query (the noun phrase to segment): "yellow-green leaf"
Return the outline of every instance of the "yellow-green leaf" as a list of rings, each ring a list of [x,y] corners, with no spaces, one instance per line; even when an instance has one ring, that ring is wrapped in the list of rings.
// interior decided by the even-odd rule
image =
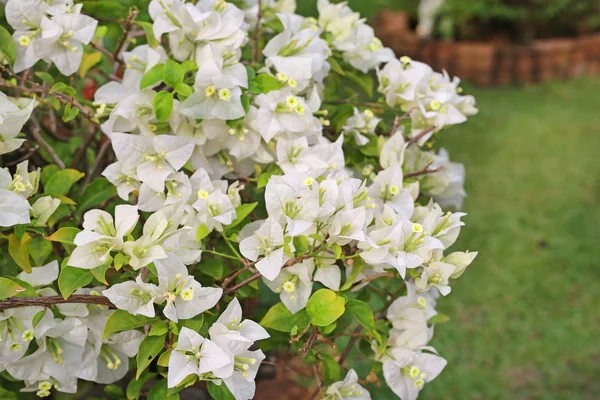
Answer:
[[[136,379],[139,379],[140,376],[161,351],[164,347],[166,334],[156,336],[148,336],[144,338],[140,345],[138,353],[136,357],[137,366]]]
[[[5,278],[0,277],[0,300],[2,300],[15,296],[19,293],[24,291],[25,289],[17,283]]]
[[[31,235],[24,233],[20,240],[19,240],[15,234],[11,234],[9,237],[9,253],[17,265],[23,269],[26,273],[31,273],[32,269],[29,257],[30,244],[32,240]]]
[[[152,318],[141,315],[133,315],[124,310],[117,310],[113,313],[112,313],[106,323],[103,335],[103,339],[107,339],[111,334],[127,330],[135,329],[152,323],[158,320],[157,316]]]
[[[74,244],[74,237],[81,231],[77,228],[73,227],[65,227],[61,228],[51,235],[46,238],[46,239],[51,241],[58,242],[66,244]]]
[[[310,318],[310,322],[314,325],[319,326],[326,326],[336,321],[340,317],[342,316],[345,310],[345,301],[343,297],[339,296],[331,290],[327,289],[320,289],[311,296],[306,306],[306,310]]]
[[[5,60],[12,66],[16,58],[16,46],[14,41],[10,34],[4,27],[0,26],[0,65]]]
[[[64,299],[68,299],[74,291],[89,284],[93,280],[93,275],[90,270],[68,266],[62,266],[58,280],[59,289]]]
[[[92,53],[84,53],[82,59],[79,70],[79,74],[80,78],[84,78],[87,74],[91,68],[93,68],[96,64],[100,62],[102,58],[102,54],[99,52],[94,52]]]
[[[60,170],[55,173],[50,177],[45,185],[44,190],[44,194],[49,194],[55,196],[65,196],[70,190],[73,185],[82,178],[85,174],[81,172],[74,169],[63,169],[65,170]]]

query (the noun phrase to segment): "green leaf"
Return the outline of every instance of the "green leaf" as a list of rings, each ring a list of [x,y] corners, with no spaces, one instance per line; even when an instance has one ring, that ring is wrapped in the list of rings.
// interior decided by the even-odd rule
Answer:
[[[168,332],[169,328],[168,324],[163,321],[158,321],[154,323],[153,323],[150,330],[148,334],[150,336],[160,336],[164,335]]]
[[[185,74],[189,72],[191,72],[198,69],[197,63],[191,60],[185,60],[181,65]]]
[[[63,122],[69,122],[76,118],[78,115],[80,111],[77,107],[72,107],[71,104],[67,104],[64,109],[63,117],[62,118]]]
[[[137,380],[131,379],[126,389],[126,395],[128,400],[137,400],[141,396],[141,392],[145,384],[150,380],[156,376],[156,373],[146,372],[140,376]]]
[[[153,32],[153,26],[152,24],[148,22],[138,21],[134,21],[134,23],[143,28],[145,32],[147,40],[149,46],[154,49],[155,48],[160,44]]]
[[[363,327],[369,331],[373,330],[375,326],[375,322],[373,313],[371,308],[368,303],[358,300],[349,300],[346,304],[347,309],[356,319]]]
[[[181,97],[186,98],[192,95],[193,91],[192,87],[182,82],[180,82],[174,87],[176,92],[179,96],[181,100]]]
[[[107,179],[102,177],[93,180],[86,188],[82,196],[78,200],[79,205],[77,209],[76,216],[79,218],[88,210],[100,205],[118,194],[114,185],[110,183]]]
[[[136,358],[137,366],[136,379],[139,379],[142,373],[158,355],[164,347],[166,334],[158,336],[148,336],[144,338],[140,345]]]
[[[149,391],[147,396],[147,400],[179,400],[179,393],[172,393],[172,391],[177,390],[177,388],[169,390],[167,386],[167,379],[161,379],[152,385]]]
[[[205,315],[201,314],[193,318],[179,321],[182,327],[186,327],[196,332],[200,331],[204,323],[204,316]]]
[[[0,277],[0,300],[3,300],[15,296],[21,292],[26,291],[22,286],[15,282],[6,278]]]
[[[157,317],[146,317],[142,315],[133,315],[124,310],[116,310],[108,319],[104,330],[103,337],[104,340],[108,338],[111,334],[127,330],[135,329],[152,323],[159,320]]]
[[[305,253],[309,250],[309,241],[307,237],[302,235],[294,237],[293,242],[296,254],[301,255]]]
[[[10,34],[4,27],[0,26],[0,65],[6,60],[11,67],[14,63],[16,58],[16,46],[15,42]]]
[[[101,265],[90,270],[92,273],[94,278],[105,285],[109,285],[106,279],[106,273],[110,268],[112,263],[112,259],[109,259],[107,262],[102,265]]]
[[[93,275],[90,270],[68,266],[62,266],[58,280],[59,289],[64,299],[68,299],[74,291],[89,284],[93,280]]]
[[[9,245],[8,247],[9,253],[17,265],[27,273],[31,273],[31,266],[29,258],[30,244],[32,240],[31,236],[25,232],[19,241],[15,234],[11,234],[9,237]]]
[[[111,384],[104,387],[104,391],[106,395],[113,399],[121,399],[125,396],[124,395],[123,389],[119,386],[115,384]]]
[[[61,196],[67,195],[73,185],[81,179],[85,174],[74,169],[63,169],[65,170],[60,170],[53,174],[45,185],[44,188],[44,193],[52,195]]]
[[[308,301],[306,308],[306,310],[310,318],[310,322],[314,325],[319,326],[326,326],[337,320],[345,311],[345,301],[343,297],[339,296],[331,290],[327,289],[320,289],[313,294]]]
[[[167,122],[173,110],[173,93],[164,91],[158,93],[153,100],[153,107],[156,115],[156,119],[161,122]]]
[[[5,400],[17,400],[19,399],[19,395],[16,393],[0,387],[0,399]],[[0,39],[0,40],[4,40],[2,39]]]
[[[428,321],[429,324],[442,324],[447,322],[450,321],[450,317],[447,315],[443,313],[438,312],[435,316],[431,317]]]
[[[328,61],[330,65],[332,70],[340,75],[345,76],[346,74],[342,67],[340,65],[335,58],[331,57],[326,61]]]
[[[91,53],[83,53],[82,60],[79,69],[79,74],[80,78],[84,78],[87,74],[91,68],[92,68],[102,60],[102,54],[99,52],[93,52]]]
[[[209,229],[205,224],[201,224],[197,229],[196,234],[196,241],[199,242],[205,238],[209,235],[211,231]]]
[[[170,358],[171,353],[173,349],[168,349],[168,350],[161,354],[158,359],[157,361],[157,365],[160,366],[164,367],[168,367],[168,365]]]
[[[59,171],[59,169],[57,165],[52,164],[44,167],[43,167],[41,175],[41,181],[43,186],[47,186],[46,185],[49,180],[55,173]]]
[[[252,66],[248,65],[246,65],[247,74],[248,78],[248,81],[251,81],[255,79],[256,75],[256,73]]]
[[[365,74],[361,72],[356,71],[352,72],[348,72],[344,75],[352,81],[358,84],[365,92],[369,97],[373,97],[373,90],[374,84],[373,80],[370,75]]]
[[[268,183],[270,178],[273,174],[265,172],[260,175],[257,182],[257,188],[259,189],[265,187]]]
[[[274,90],[278,90],[284,87],[286,85],[281,82],[276,78],[270,75],[266,74],[259,74],[255,80],[261,93],[267,93]]]
[[[236,208],[236,218],[228,228],[230,228],[229,229],[238,225],[255,209],[258,204],[258,202],[254,202],[256,203],[249,203],[243,204]]]
[[[355,259],[354,258],[354,263],[353,263],[351,272],[347,277],[345,282],[340,289],[340,291],[344,291],[350,289],[358,276],[363,269],[365,268],[365,264],[363,260],[359,258]]]
[[[332,356],[324,352],[319,354],[319,358],[322,364],[323,368],[323,380],[326,385],[329,385],[341,379],[341,370],[340,366],[336,360]]]
[[[305,310],[301,310],[295,314],[293,314],[287,309],[283,303],[279,302],[269,309],[269,310],[260,323],[264,327],[283,332],[291,332],[295,325],[299,328],[296,329],[302,329],[307,326],[309,322],[309,318]]]
[[[53,85],[49,92],[50,93],[56,93],[54,92],[64,93],[70,96],[74,96],[76,93],[76,89],[70,86],[69,86],[63,82],[57,82],[57,83]]]
[[[208,382],[207,387],[210,395],[212,399],[217,400],[235,400],[234,396],[231,393],[225,384],[222,382],[220,386],[212,382]]]
[[[30,284],[15,277],[11,277],[10,279],[20,285],[24,290],[18,293],[16,297],[39,297],[36,291]]]
[[[341,246],[337,244],[333,244],[332,247],[333,252],[334,250],[334,255],[336,259],[340,259],[342,254],[342,250]]]
[[[143,76],[140,82],[140,89],[144,89],[148,87],[160,83],[164,78],[165,69],[166,65],[161,63],[154,66],[147,72]]]
[[[58,229],[55,233],[45,238],[50,241],[73,245],[75,236],[81,231],[77,228],[73,227],[66,227]]]
[[[178,84],[183,82],[184,77],[185,73],[181,65],[175,61],[169,59],[167,61],[164,73],[164,82],[171,87],[175,88]]]
[[[200,272],[211,277],[216,280],[222,279],[224,274],[224,265],[221,259],[215,258],[203,258],[202,263],[198,264],[198,268]]]
[[[33,238],[30,247],[30,256],[36,266],[41,266],[47,258],[52,252],[52,244],[42,236],[37,236]]]
[[[43,72],[36,72],[35,75],[37,76],[43,81],[51,85],[53,85],[55,82],[54,78],[49,73]]]

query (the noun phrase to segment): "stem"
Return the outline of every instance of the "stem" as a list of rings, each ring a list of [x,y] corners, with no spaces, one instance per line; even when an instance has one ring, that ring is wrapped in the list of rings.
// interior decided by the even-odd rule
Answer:
[[[376,279],[384,277],[394,277],[394,275],[395,274],[387,272],[389,273],[383,273],[371,276],[354,283],[352,286],[352,288],[353,288],[362,284],[367,283]]]
[[[260,25],[260,21],[262,17],[262,0],[258,0],[258,10],[256,23],[254,27],[253,33],[252,46],[252,59],[254,64],[257,64],[259,59],[259,39]]]
[[[103,143],[98,153],[95,161],[91,169],[85,178],[84,182],[80,191],[80,195],[82,195],[89,184],[93,178],[97,170],[99,169],[105,155],[110,146],[111,142],[112,141],[108,140]]]
[[[412,145],[412,144],[417,142],[423,137],[432,131],[436,129],[436,127],[434,126],[430,126],[415,136],[411,138],[406,142],[407,144],[407,146]]]
[[[74,303],[81,304],[91,304],[104,305],[112,308],[116,308],[107,297],[99,295],[72,295],[67,299],[65,299],[61,296],[28,297],[22,298],[11,298],[6,300],[0,301],[0,312],[13,308],[36,306],[48,307],[49,306],[59,304],[70,304]]]
[[[342,365],[345,361],[349,355],[354,345],[358,338],[357,334],[362,330],[362,326],[360,324],[353,332],[353,333],[350,339],[339,360],[338,361],[338,365]]]
[[[206,249],[202,250],[202,251],[207,253],[222,257],[234,260],[239,261],[239,259],[233,256],[215,251]]]
[[[48,152],[54,163],[61,169],[65,169],[65,164],[56,153],[55,151],[42,136],[40,132],[41,132],[41,127],[39,123],[36,118],[32,116],[30,120],[31,120],[33,126],[30,132],[31,134],[39,145],[41,147]]]

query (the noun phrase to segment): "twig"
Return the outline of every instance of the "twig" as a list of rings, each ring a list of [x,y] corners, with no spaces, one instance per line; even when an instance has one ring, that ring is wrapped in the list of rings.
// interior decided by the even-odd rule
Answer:
[[[258,272],[255,274],[238,284],[229,288],[224,288],[224,294],[229,294],[234,293],[241,288],[249,284],[258,279],[263,275]],[[287,268],[310,257],[321,248],[323,244],[316,247],[313,251],[308,251],[308,252],[300,256],[291,259],[282,266],[282,268]],[[249,267],[254,265],[257,262],[252,262],[254,263],[248,264]]]
[[[46,307],[58,304],[70,304],[74,303],[79,304],[91,304],[104,305],[112,308],[116,308],[107,297],[99,295],[72,295],[66,300],[61,296],[30,297],[20,298],[11,298],[6,300],[0,301],[0,312],[13,308],[36,306]]]
[[[306,327],[300,334],[300,335],[294,337],[290,339],[289,343],[295,343],[299,341],[310,329],[312,326],[312,324],[310,322]]]
[[[134,21],[139,13],[139,10],[131,8],[129,11],[128,17],[124,29],[124,34],[113,56],[114,63],[113,66],[112,74],[116,74],[119,69],[125,62],[123,58],[123,54],[127,49],[129,43],[128,42],[130,38],[130,34],[134,24]]]
[[[50,156],[56,165],[61,169],[65,169],[65,164],[56,153],[54,149],[48,144],[42,136],[40,132],[41,132],[41,127],[39,123],[36,118],[32,116],[30,120],[31,120],[33,126],[30,131],[31,134],[39,145],[41,147],[48,152]]]
[[[428,166],[423,169],[419,171],[414,172],[405,174],[403,178],[408,178],[415,177],[428,174],[433,174],[441,171],[444,168],[440,167],[435,169],[428,169],[428,167],[431,163]]]
[[[106,49],[102,46],[93,42],[90,42],[90,46],[95,49],[99,51],[104,54],[108,59],[109,57],[110,62],[114,62],[115,60],[113,53],[112,53]]]
[[[409,139],[408,140],[406,143],[407,146],[412,145],[412,144],[417,142],[426,135],[436,129],[436,127],[435,126],[431,126],[425,129],[415,136]]]
[[[86,176],[80,191],[80,197],[93,178],[95,174],[100,167],[100,166],[103,161],[105,155],[109,148],[110,148],[111,142],[110,140],[106,140],[102,145],[99,150],[95,161],[91,169]]]
[[[319,333],[318,332],[318,328],[316,327],[315,326],[311,335],[303,346],[300,350],[302,357],[306,357],[310,349],[313,345]]]
[[[355,343],[358,338],[357,334],[362,330],[362,326],[360,324],[353,332],[353,333],[346,347],[343,352],[338,361],[338,365],[342,365],[345,361],[349,355]]]
[[[356,282],[352,285],[352,288],[356,287],[365,283],[367,283],[376,279],[384,277],[394,277],[394,274],[392,273],[382,273],[380,274],[374,275]]]
[[[257,19],[254,27],[252,43],[252,58],[254,64],[258,63],[259,57],[259,39],[260,21],[262,17],[262,0],[258,0],[258,8]]]
[[[367,107],[382,109],[384,108],[384,106],[380,104],[371,102],[354,102],[352,98],[348,99],[336,100],[331,100],[323,101],[324,104],[330,104],[334,105],[339,104],[348,104],[359,105]]]

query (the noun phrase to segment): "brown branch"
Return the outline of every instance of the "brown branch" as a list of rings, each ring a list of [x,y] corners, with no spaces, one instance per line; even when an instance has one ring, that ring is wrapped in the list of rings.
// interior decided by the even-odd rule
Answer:
[[[36,118],[32,116],[30,120],[33,125],[30,131],[31,134],[36,141],[39,146],[48,152],[54,163],[61,169],[65,169],[65,164],[56,153],[54,149],[49,144],[41,135],[41,127],[39,123]]]
[[[260,34],[259,36],[260,30],[260,23],[262,16],[262,0],[258,0],[258,8],[257,19],[254,28],[253,32],[252,47],[252,59],[254,64],[258,63],[259,57],[259,44]]]
[[[435,130],[436,128],[435,126],[431,126],[425,129],[415,136],[407,140],[406,144],[409,146],[418,141],[429,133]]]
[[[113,67],[112,74],[116,74],[119,69],[125,62],[123,57],[123,53],[127,50],[129,44],[130,34],[132,29],[134,25],[134,21],[139,13],[139,10],[132,8],[129,11],[128,17],[124,27],[124,34],[113,56],[114,62]]]
[[[223,294],[229,294],[234,293],[241,288],[247,285],[260,278],[263,275],[258,272],[253,275],[240,283],[229,288],[223,286]],[[310,251],[300,256],[291,259],[282,266],[282,269],[289,267],[310,257],[321,248],[323,244],[319,245],[314,251]],[[252,263],[247,266],[253,266],[256,262]]]
[[[80,195],[82,195],[94,176],[103,161],[105,155],[109,148],[110,148],[111,142],[110,140],[106,140],[102,145],[96,157],[96,159],[90,171],[86,176],[83,184],[80,191]]]
[[[318,328],[316,327],[315,326],[311,335],[306,342],[302,347],[300,350],[302,357],[306,357],[309,351],[313,345],[319,334],[318,332]]]
[[[339,105],[340,104],[350,104],[357,105],[374,108],[382,109],[385,107],[382,105],[377,103],[369,102],[354,102],[352,98],[348,99],[336,100],[331,100],[323,101],[323,104]]]
[[[389,273],[383,273],[371,276],[354,283],[352,286],[352,288],[356,287],[365,283],[367,283],[376,279],[386,277],[394,277],[394,275],[395,274],[387,272]]]
[[[13,308],[36,306],[46,307],[58,304],[89,304],[104,305],[112,308],[116,308],[107,297],[99,295],[72,295],[66,300],[61,296],[28,297],[22,298],[11,298],[6,300],[0,301],[0,312]]]
[[[410,178],[429,174],[433,174],[441,171],[444,168],[440,167],[435,169],[428,169],[429,165],[431,165],[431,162],[428,166],[423,169],[419,171],[414,172],[405,174],[403,178]]]
[[[300,334],[300,335],[293,337],[290,339],[289,343],[295,343],[299,341],[310,329],[312,326],[312,324],[310,322],[306,327]]]
[[[353,332],[353,333],[350,339],[339,360],[338,359],[338,364],[341,366],[345,361],[349,355],[353,347],[359,336],[357,334],[362,330],[362,326],[360,324]]]

